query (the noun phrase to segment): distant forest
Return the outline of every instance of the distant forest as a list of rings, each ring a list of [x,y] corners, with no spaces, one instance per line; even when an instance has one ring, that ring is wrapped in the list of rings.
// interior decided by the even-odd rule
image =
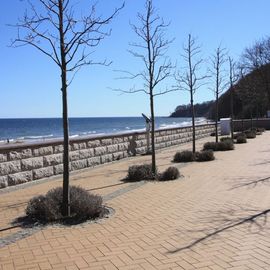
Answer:
[[[231,116],[230,106],[232,100],[234,118],[250,118],[265,117],[270,109],[270,38],[269,38],[256,42],[252,47],[245,49],[245,50],[238,64],[238,79],[236,83],[220,96],[219,101],[219,118],[227,117]],[[215,116],[215,101],[209,101],[194,105],[196,117],[205,117],[213,120]],[[191,105],[179,105],[169,117],[191,117]]]
[[[208,102],[199,103],[195,104],[194,107],[196,117],[209,117],[209,113],[210,109],[214,104],[214,101],[206,101]],[[192,116],[191,111],[191,105],[189,104],[187,105],[183,105],[177,106],[177,107],[174,112],[169,116],[171,117],[190,117]]]

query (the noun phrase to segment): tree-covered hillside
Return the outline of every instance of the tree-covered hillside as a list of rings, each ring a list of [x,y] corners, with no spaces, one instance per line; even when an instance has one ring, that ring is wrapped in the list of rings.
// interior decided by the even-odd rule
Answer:
[[[219,97],[219,118],[227,117],[231,117],[231,100],[233,105],[233,113],[235,118],[264,117],[270,109],[270,38],[266,38],[256,42],[250,47],[245,49],[238,63],[238,71],[237,69],[238,78],[237,82]],[[195,105],[196,116],[199,117],[203,116],[212,119],[215,117],[215,105],[213,101],[210,101]],[[171,114],[171,117],[187,117],[191,116],[191,110],[190,105],[181,105],[176,108],[174,113]]]
[[[197,117],[208,117],[208,116],[210,109],[214,103],[214,101],[208,101],[200,104],[198,103],[194,105],[195,115]],[[188,105],[183,105],[177,106],[177,107],[174,112],[169,116],[171,117],[191,117],[192,113],[191,112],[191,106],[190,104]]]

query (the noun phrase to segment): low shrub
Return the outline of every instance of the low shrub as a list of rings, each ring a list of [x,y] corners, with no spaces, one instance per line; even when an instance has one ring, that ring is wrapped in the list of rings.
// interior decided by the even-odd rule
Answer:
[[[174,157],[173,161],[178,163],[183,162],[190,162],[195,161],[195,155],[192,151],[184,150],[186,151],[178,152],[174,155]]]
[[[218,151],[217,148],[217,144],[219,143],[213,142],[206,142],[203,147],[203,150],[209,150]]]
[[[180,173],[178,169],[175,167],[174,167],[170,166],[172,167],[168,167],[161,175],[159,179],[161,181],[165,181],[174,180],[180,177]]]
[[[247,139],[251,139],[256,138],[256,132],[254,131],[247,131],[245,132],[246,136]]]
[[[238,133],[234,133],[233,138],[236,139],[237,139],[238,136],[246,136],[244,132],[236,132]]]
[[[215,159],[213,150],[203,150],[205,151],[197,152],[196,155],[196,161],[200,162],[211,161]]]
[[[203,150],[207,150],[220,151],[224,151],[233,150],[234,148],[234,144],[232,140],[223,140],[225,141],[217,142],[208,142],[204,144]]]
[[[63,221],[66,219],[62,214],[62,205],[63,191],[62,187],[58,187],[51,190],[49,190],[45,196],[41,195],[33,198],[29,201],[26,210],[26,214],[30,219],[44,223],[58,221]],[[104,208],[102,205],[102,197],[97,195],[89,194],[85,189],[75,186],[70,186],[70,216],[68,220],[76,223],[84,221],[88,219],[94,219],[101,216],[104,212]]]
[[[257,128],[257,132],[263,133],[264,131],[265,133],[265,128]]]
[[[239,132],[234,134],[234,139],[237,139],[237,137],[242,136],[246,137],[246,134],[243,132]]]
[[[245,135],[239,135],[236,139],[236,143],[240,144],[245,143],[247,143],[247,140]]]
[[[217,146],[217,150],[218,149],[217,151],[224,151],[234,150],[234,144],[232,140],[224,140],[226,141],[219,142]]]
[[[262,135],[262,132],[258,132],[257,130],[256,135]]]
[[[232,141],[233,142],[232,138],[230,137],[222,137],[220,140],[220,142],[228,141]]]
[[[145,164],[141,165],[136,165],[130,166],[128,170],[128,174],[126,178],[127,181],[134,181],[149,180],[153,180],[155,177],[152,172],[152,165],[150,164]]]

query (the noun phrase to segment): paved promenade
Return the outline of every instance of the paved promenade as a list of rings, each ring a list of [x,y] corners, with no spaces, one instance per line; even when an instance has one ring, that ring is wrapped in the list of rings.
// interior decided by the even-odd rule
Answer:
[[[27,201],[33,196],[46,193],[49,189],[61,185],[60,177],[34,185],[28,185],[6,192],[0,191],[0,270],[19,269],[66,269],[70,270],[83,269],[147,269],[180,269],[221,270],[270,269],[270,195],[270,131],[245,144],[239,145],[232,151],[215,153],[216,160],[204,163],[172,164],[171,161],[176,150],[187,149],[192,145],[188,144],[159,151],[157,157],[160,171],[171,165],[178,167],[183,177],[175,181],[165,182],[152,182],[124,183],[120,180],[125,177],[128,166],[150,160],[149,156],[136,157],[86,170],[72,175],[71,184],[79,185],[94,193],[102,195],[107,206],[114,210],[111,216],[97,222],[90,222],[74,226],[51,226],[28,228],[10,228],[14,219],[23,215]],[[198,141],[198,149],[201,149],[203,143],[214,138],[208,138]]]

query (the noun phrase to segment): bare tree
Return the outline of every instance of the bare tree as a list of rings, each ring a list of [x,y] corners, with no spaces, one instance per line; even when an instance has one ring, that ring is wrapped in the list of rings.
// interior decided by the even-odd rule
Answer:
[[[190,99],[192,119],[193,140],[192,149],[193,153],[197,152],[196,151],[196,138],[195,121],[194,98],[195,93],[201,86],[205,84],[204,80],[207,78],[207,75],[197,75],[200,71],[201,65],[203,63],[203,59],[201,57],[201,47],[196,44],[196,39],[189,34],[187,44],[183,45],[184,54],[182,55],[185,62],[187,63],[184,74],[178,73],[176,76],[176,80],[178,83],[177,89],[188,91],[190,95]]]
[[[227,60],[226,53],[225,49],[220,46],[215,50],[215,54],[211,56],[211,69],[212,77],[214,81],[214,87],[210,89],[214,92],[215,96],[215,132],[216,142],[218,142],[218,129],[219,109],[219,99],[220,95],[225,89],[227,85],[225,81],[225,73],[224,66]]]
[[[229,65],[229,71],[230,89],[230,107],[231,125],[231,137],[233,140],[234,132],[234,86],[238,80],[239,77],[236,71],[236,64],[233,59],[232,57],[228,57]]]
[[[133,30],[139,38],[140,42],[130,44],[133,49],[128,51],[135,57],[140,59],[144,65],[144,69],[138,73],[134,73],[127,71],[122,71],[127,75],[121,78],[124,79],[141,79],[143,82],[143,86],[138,88],[134,86],[134,87],[127,91],[120,89],[114,89],[123,93],[135,93],[142,92],[149,95],[151,119],[151,143],[152,165],[152,173],[156,178],[157,172],[156,168],[155,145],[155,123],[154,100],[155,97],[176,90],[172,89],[157,90],[158,86],[168,78],[171,74],[172,69],[174,68],[169,59],[165,55],[172,40],[169,40],[164,37],[168,24],[164,23],[163,19],[156,15],[156,10],[153,6],[152,0],[146,0],[145,5],[146,13],[144,14],[138,13],[139,26],[132,25]]]
[[[37,0],[34,6],[33,2],[28,1],[30,6],[28,10],[15,26],[18,28],[18,37],[12,42],[12,46],[17,47],[30,45],[51,59],[59,68],[61,76],[62,106],[64,142],[63,165],[63,216],[70,216],[69,174],[69,133],[68,112],[67,95],[68,87],[78,70],[84,66],[95,64],[108,65],[107,61],[99,62],[94,62],[89,58],[92,52],[87,49],[97,47],[104,38],[111,33],[107,30],[103,30],[104,26],[108,25],[122,7],[115,9],[111,15],[105,18],[96,15],[96,5],[92,5],[88,14],[79,18],[74,17],[76,13],[70,0]],[[72,73],[73,77],[68,78],[68,73]]]

